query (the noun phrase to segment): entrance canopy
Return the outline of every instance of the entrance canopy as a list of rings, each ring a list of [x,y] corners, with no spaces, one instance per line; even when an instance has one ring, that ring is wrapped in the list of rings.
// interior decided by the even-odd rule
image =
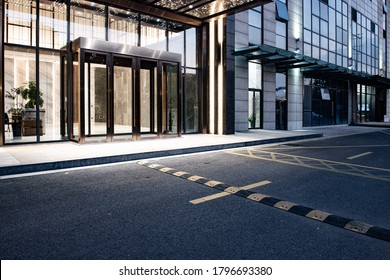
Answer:
[[[188,24],[188,25],[199,26],[204,22],[216,17],[229,15],[254,7],[260,6],[274,1],[271,0],[137,0],[133,1],[125,0],[103,0],[108,4],[112,4],[128,8],[135,11],[166,19]]]
[[[301,72],[303,72],[306,77],[313,77],[329,79],[336,79],[351,80],[363,84],[375,86],[375,87],[390,88],[390,79],[385,78],[378,75],[371,75],[367,73],[357,71],[330,63],[294,52],[288,51],[278,48],[263,44],[259,45],[249,46],[244,48],[236,49],[232,54],[236,56],[245,56],[249,60],[258,60],[264,65],[271,65],[275,66],[277,72],[284,72],[290,69],[299,68]]]

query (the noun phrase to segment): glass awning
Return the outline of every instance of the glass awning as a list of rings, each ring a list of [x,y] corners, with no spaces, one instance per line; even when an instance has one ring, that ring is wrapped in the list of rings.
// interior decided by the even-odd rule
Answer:
[[[261,45],[255,45],[237,49],[233,53],[234,56],[245,56],[249,60],[262,62],[263,65],[270,65],[274,66],[277,72],[285,72],[290,69],[299,68],[301,72],[303,72],[306,77],[311,77],[331,79],[343,79],[355,81],[363,84],[372,85],[378,87],[390,88],[390,79],[385,78],[378,75],[371,75],[365,72],[360,72],[349,68],[343,67],[317,59],[294,52],[288,51],[278,48],[263,44]]]
[[[216,17],[229,15],[251,8],[263,5],[274,1],[271,0],[136,0],[132,1],[126,0],[104,0],[101,2],[110,3],[122,7],[126,7],[135,11],[149,14],[154,16],[195,26],[199,26],[204,22]]]

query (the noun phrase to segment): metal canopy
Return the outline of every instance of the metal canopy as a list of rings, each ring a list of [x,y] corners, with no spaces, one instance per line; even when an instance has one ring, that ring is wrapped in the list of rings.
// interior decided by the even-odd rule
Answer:
[[[199,26],[204,22],[217,17],[230,15],[251,8],[274,2],[271,0],[136,0],[132,1],[126,0],[102,0],[100,1],[109,4],[117,5],[121,7],[128,8],[134,11],[140,12],[152,15],[163,19],[175,21],[195,26]]]
[[[329,79],[345,79],[355,81],[357,82],[384,88],[390,88],[390,79],[375,75],[371,75],[365,72],[361,72],[350,69],[297,53],[289,51],[263,44],[261,45],[256,45],[238,49],[233,52],[233,55],[238,56],[245,56],[249,60],[255,60],[259,61],[264,65],[271,65],[275,66],[277,72],[285,72],[290,69],[300,68],[300,71],[304,73],[305,77],[311,77]]]

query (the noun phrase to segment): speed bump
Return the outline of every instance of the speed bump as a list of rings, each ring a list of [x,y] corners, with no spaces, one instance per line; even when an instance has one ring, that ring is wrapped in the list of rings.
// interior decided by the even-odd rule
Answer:
[[[266,195],[247,190],[231,185],[217,181],[208,179],[204,177],[190,174],[189,172],[180,171],[157,164],[151,164],[145,161],[137,163],[143,166],[157,170],[164,173],[173,175],[178,177],[184,179],[227,193],[238,196],[288,212],[341,228],[357,233],[390,242],[390,230],[343,217],[319,210],[307,207]]]

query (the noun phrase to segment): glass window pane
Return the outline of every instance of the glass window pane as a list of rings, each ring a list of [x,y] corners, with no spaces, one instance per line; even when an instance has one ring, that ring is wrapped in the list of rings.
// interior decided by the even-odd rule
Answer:
[[[19,47],[9,47],[5,46],[4,51],[4,89],[5,93],[4,104],[4,110],[8,115],[11,122],[10,129],[5,131],[5,142],[8,143],[36,141],[36,136],[28,127],[24,125],[22,120],[25,116],[26,110],[25,106],[32,100],[27,98],[25,100],[19,92],[36,84],[36,55],[34,49],[26,49]]]
[[[304,9],[303,7],[304,15],[304,27],[310,29],[311,29],[311,0],[304,0]]]
[[[320,27],[319,18],[314,16],[313,16],[313,23],[312,30],[313,32],[320,33]]]
[[[99,39],[105,40],[105,6],[103,5],[97,4],[90,2],[79,0],[76,1],[72,0],[71,3],[71,16],[70,33],[71,41],[79,37],[83,37]]]
[[[248,27],[248,40],[250,44],[260,44],[262,43],[261,38],[261,29],[255,27],[249,26]]]
[[[261,13],[251,10],[249,10],[248,13],[249,13],[248,18],[248,24],[255,27],[261,28]]]
[[[322,2],[321,1],[320,6],[321,18],[325,20],[328,20],[328,6]]]
[[[283,20],[287,21],[289,20],[287,7],[285,3],[283,3],[278,0],[275,1],[277,13],[277,18]]]
[[[40,0],[40,47],[59,49],[66,45],[67,37],[67,33],[66,4],[58,1],[51,1],[46,0],[44,1]]]
[[[197,53],[196,34],[196,30],[195,28],[191,28],[191,29],[186,30],[186,66],[189,67],[197,67]]]
[[[133,46],[138,46],[138,25],[137,14],[129,11],[114,8],[110,7],[109,10],[109,25],[108,36],[110,42],[115,42]]]
[[[196,69],[187,69],[185,75],[185,103],[184,101],[185,107],[185,124],[186,132],[199,132],[199,120],[200,114],[199,116],[200,111],[199,104],[198,81],[198,75]]]
[[[146,47],[157,50],[162,50],[167,51],[166,29],[167,30],[166,22],[159,19],[146,15],[141,15],[141,47]]]
[[[169,38],[168,42],[169,44],[168,48],[169,47],[168,51],[171,52],[177,53],[182,55],[182,63],[184,66],[184,57],[185,59],[184,50],[184,31],[180,31],[182,32],[169,32]]]
[[[327,22],[323,20],[321,20],[321,35],[326,36],[328,36],[328,22]]]
[[[21,0],[17,1],[11,0],[6,0],[5,11],[6,16],[4,20],[6,28],[5,28],[5,34],[4,41],[8,43],[20,44],[21,45],[36,46],[36,1],[30,0]]]
[[[43,103],[40,109],[41,135],[40,141],[45,141],[60,140],[67,135],[61,135],[61,84],[60,53],[58,52],[41,51],[40,53],[39,72],[39,79],[40,90],[42,93],[42,97]]]
[[[318,16],[320,15],[319,4],[319,0],[312,0],[312,12],[313,14]]]
[[[261,68],[261,64],[250,62],[248,62],[248,78],[249,76],[248,83],[248,87],[252,89],[261,89],[262,82],[261,77],[262,73]]]

